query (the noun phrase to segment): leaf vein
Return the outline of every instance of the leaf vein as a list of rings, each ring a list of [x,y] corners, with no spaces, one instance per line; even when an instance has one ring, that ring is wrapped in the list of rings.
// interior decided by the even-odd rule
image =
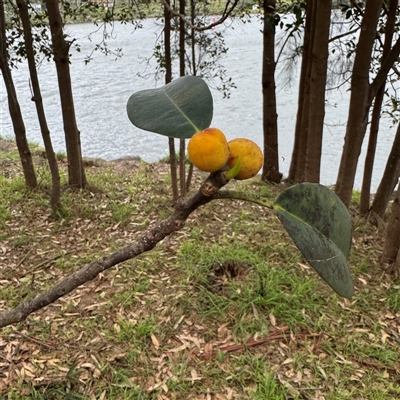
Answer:
[[[174,106],[183,116],[194,128],[196,132],[200,131],[200,130],[188,117],[181,109],[171,97],[164,91],[165,96],[169,99]]]

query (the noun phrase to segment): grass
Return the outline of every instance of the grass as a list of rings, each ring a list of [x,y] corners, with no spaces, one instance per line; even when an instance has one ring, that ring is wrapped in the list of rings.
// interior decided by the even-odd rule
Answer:
[[[64,13],[64,19],[69,23],[77,23],[101,21],[105,20],[109,21],[112,15],[114,20],[131,21],[138,21],[142,18],[160,18],[163,14],[163,9],[159,3],[149,1],[144,3],[138,4],[133,8],[132,5],[126,6],[116,6],[111,12],[103,7],[98,3],[84,4],[79,7],[72,7],[68,9],[68,12]],[[221,15],[225,8],[225,3],[220,1],[211,1],[199,6],[197,11],[199,15],[212,15],[214,14]],[[250,13],[251,7],[245,4],[242,8],[238,6],[238,12],[246,10]],[[190,12],[188,8],[186,12]]]
[[[400,312],[400,285],[393,285],[392,289],[389,291],[389,295],[387,298],[387,305],[392,311],[396,313]]]
[[[2,195],[0,198],[0,227],[5,227],[5,223],[11,216],[9,206],[10,203],[16,202],[21,199],[24,195],[25,189],[25,185],[24,181],[22,177],[18,177],[12,180],[11,181],[3,176],[0,176],[0,184]]]
[[[393,281],[380,270],[379,263],[383,232],[355,215],[353,246],[350,261],[357,293],[351,301],[339,298],[323,283],[306,263],[271,210],[241,201],[218,200],[196,211],[184,228],[162,241],[153,251],[117,266],[15,326],[3,329],[0,341],[0,399],[209,399],[398,399],[400,392],[398,341],[399,335],[397,323],[400,310],[399,282]],[[72,271],[137,239],[149,224],[171,214],[168,166],[164,163],[150,164],[143,163],[94,165],[87,168],[89,190],[80,191],[62,190],[63,208],[57,216],[52,216],[48,204],[48,175],[44,163],[37,164],[44,181],[36,191],[25,190],[17,162],[1,153],[0,159],[4,172],[0,180],[0,247],[0,307],[7,309],[46,290]],[[256,180],[229,183],[239,189],[260,194],[272,201],[281,190],[280,186],[268,186]],[[201,176],[196,174],[194,188],[200,187]],[[60,157],[60,169],[65,170],[65,159]]]

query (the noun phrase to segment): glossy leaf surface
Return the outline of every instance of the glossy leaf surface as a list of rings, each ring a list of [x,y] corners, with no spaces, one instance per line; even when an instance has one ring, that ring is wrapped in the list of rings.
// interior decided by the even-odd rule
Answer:
[[[347,260],[350,253],[352,234],[351,220],[348,210],[334,192],[322,185],[311,183],[303,183],[291,187],[283,191],[276,200],[274,207],[281,222],[305,258],[321,277],[338,295],[348,298],[353,297],[354,289],[351,275]]]
[[[175,80],[168,84],[160,88],[144,90],[135,93],[131,95],[127,103],[127,111],[130,121],[139,128],[170,137],[179,138],[190,138],[195,133],[205,129],[210,126],[213,114],[213,101],[211,93],[208,86],[201,78],[193,76],[185,76]]]

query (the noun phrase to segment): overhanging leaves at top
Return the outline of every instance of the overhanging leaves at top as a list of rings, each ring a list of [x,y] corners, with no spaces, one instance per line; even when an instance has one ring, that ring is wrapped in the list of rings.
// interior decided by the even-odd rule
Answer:
[[[306,259],[328,285],[339,295],[350,299],[354,292],[353,284],[347,260],[350,253],[351,241],[351,219],[347,209],[338,197],[328,188],[319,184],[303,183],[284,190],[277,198],[274,207],[280,220],[291,237]]]
[[[131,95],[127,104],[127,111],[130,121],[136,126],[142,129],[171,137],[180,138],[190,138],[195,133],[205,129],[210,126],[213,114],[213,101],[211,93],[208,86],[201,78],[193,76],[185,76],[175,80],[161,88],[142,90]]]

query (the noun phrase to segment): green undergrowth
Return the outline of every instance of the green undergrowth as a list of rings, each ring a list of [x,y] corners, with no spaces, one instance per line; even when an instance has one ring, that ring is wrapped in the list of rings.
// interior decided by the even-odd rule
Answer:
[[[33,314],[24,322],[3,329],[0,345],[0,399],[222,399],[396,399],[400,397],[398,320],[400,313],[400,283],[392,280],[381,271],[378,262],[382,244],[382,231],[355,216],[353,246],[350,262],[357,293],[351,301],[339,298],[319,279],[284,231],[273,211],[257,205],[231,199],[214,201],[195,211],[182,229],[167,237],[151,251],[114,267],[47,307]],[[65,157],[59,157],[63,180],[62,209],[52,216],[49,205],[49,175],[45,163],[37,161],[41,184],[36,191],[27,190],[13,155],[0,157],[4,172],[0,177],[0,304],[4,311],[43,292],[77,269],[138,240],[148,226],[172,214],[169,168],[165,162],[150,164],[138,161],[128,164],[104,163],[87,166],[88,189],[75,191],[65,187]],[[284,187],[267,185],[257,179],[231,183],[227,186],[273,200]],[[196,174],[191,194],[199,187],[204,176]]]
[[[111,8],[102,7],[101,3],[91,2],[93,3],[82,3],[80,7],[71,6],[65,9],[64,18],[67,23],[80,23],[89,22],[98,23],[101,21],[109,22],[114,20],[117,21],[130,22],[139,25],[141,20],[145,18],[161,18],[164,12],[163,7],[160,3],[153,1],[145,1],[147,2],[137,3],[133,8],[132,4],[127,5],[117,4]],[[214,1],[208,1],[203,4],[196,7],[196,13],[199,15],[221,15],[225,10],[226,5],[224,2],[212,0]],[[237,14],[243,14],[244,11],[253,12],[250,6],[244,4],[237,7]],[[187,13],[190,13],[190,9],[187,4]]]

